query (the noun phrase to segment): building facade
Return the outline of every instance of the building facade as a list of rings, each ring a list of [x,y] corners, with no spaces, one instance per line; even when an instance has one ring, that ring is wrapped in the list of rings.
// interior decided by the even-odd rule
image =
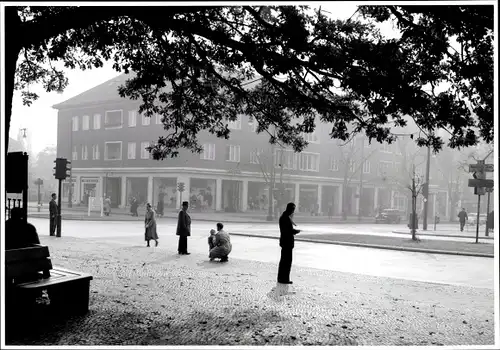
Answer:
[[[238,120],[230,123],[231,135],[229,140],[218,139],[207,132],[202,132],[197,136],[204,149],[203,153],[195,154],[181,149],[178,157],[159,161],[153,160],[145,148],[165,133],[160,116],[149,118],[138,113],[139,102],[120,98],[116,90],[127,78],[122,75],[55,106],[58,111],[58,133],[57,156],[72,160],[72,177],[63,185],[63,200],[67,200],[71,186],[75,203],[85,203],[87,197],[109,196],[113,207],[127,207],[132,196],[142,203],[149,202],[155,205],[161,197],[166,207],[179,208],[181,201],[188,199],[207,210],[230,211],[267,210],[271,170],[273,166],[276,174],[274,178],[275,188],[280,188],[284,201],[294,201],[301,212],[315,211],[324,214],[330,209],[335,216],[344,212],[348,215],[372,216],[378,208],[398,207],[407,213],[409,205],[408,192],[404,187],[412,181],[401,176],[408,160],[407,154],[398,143],[392,145],[380,144],[375,141],[370,144],[361,137],[342,145],[328,136],[330,130],[322,124],[315,132],[304,136],[311,144],[301,153],[268,145],[269,134],[256,134],[257,123],[246,115],[238,116]],[[431,169],[430,214],[436,209],[444,216],[448,211],[448,189],[438,182],[434,183],[431,178],[439,176]],[[184,183],[185,190],[182,194],[176,190],[179,182]]]

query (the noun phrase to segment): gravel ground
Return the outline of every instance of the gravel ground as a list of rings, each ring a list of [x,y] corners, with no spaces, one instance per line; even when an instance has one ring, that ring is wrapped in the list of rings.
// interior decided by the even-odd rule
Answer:
[[[91,284],[90,312],[85,316],[51,324],[44,322],[38,330],[21,338],[9,340],[8,345],[400,345],[494,345],[494,290],[424,283],[304,268],[292,268],[292,274],[295,284],[288,291],[286,286],[276,285],[276,265],[231,258],[228,263],[209,262],[207,257],[197,254],[178,256],[172,249],[126,246],[89,239],[41,237],[42,243],[49,246],[54,265],[91,273],[95,277]]]

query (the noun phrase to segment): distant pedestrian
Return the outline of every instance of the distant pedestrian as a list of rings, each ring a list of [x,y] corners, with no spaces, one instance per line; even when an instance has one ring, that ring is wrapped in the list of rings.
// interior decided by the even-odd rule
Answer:
[[[177,232],[175,233],[179,236],[178,251],[179,255],[187,255],[191,254],[187,251],[187,237],[190,236],[191,230],[191,219],[187,211],[189,205],[189,201],[183,201],[182,205],[182,209],[178,215]]]
[[[333,218],[333,205],[331,204],[329,204],[328,209],[328,218],[331,219]]]
[[[158,246],[158,239],[156,222],[154,209],[153,211],[150,203],[146,203],[145,224],[145,239],[147,243],[147,247],[150,247],[150,240],[154,240],[155,242],[155,246]]]
[[[57,225],[58,206],[56,202],[57,196],[55,193],[52,193],[50,202],[49,203],[49,208],[50,236],[54,236]]]
[[[215,247],[211,249],[209,254],[210,262],[217,258],[221,258],[220,262],[228,262],[228,256],[232,250],[232,245],[230,241],[230,235],[223,230],[223,224],[219,222],[217,225],[217,232],[215,236],[215,242],[214,240]]]
[[[457,216],[458,216],[460,225],[460,231],[463,232],[463,229],[467,220],[468,220],[468,216],[466,210],[465,212],[465,208],[462,208],[462,209]]]
[[[286,210],[282,214],[279,220],[280,236],[281,258],[280,257],[277,282],[284,284],[290,284],[294,283],[290,279],[290,273],[292,262],[292,258],[294,246],[294,235],[298,234],[300,230],[294,228],[295,224],[293,221],[293,216],[296,206],[293,202],[287,204]]]
[[[130,211],[132,216],[134,216],[138,217],[138,208],[139,204],[136,198],[134,196],[131,201]]]
[[[106,216],[109,216],[111,213],[111,201],[109,197],[106,197],[104,200],[103,207],[103,211]]]
[[[157,213],[158,216],[162,217],[164,214],[164,197],[165,195],[163,191],[160,191],[160,192],[158,196]]]

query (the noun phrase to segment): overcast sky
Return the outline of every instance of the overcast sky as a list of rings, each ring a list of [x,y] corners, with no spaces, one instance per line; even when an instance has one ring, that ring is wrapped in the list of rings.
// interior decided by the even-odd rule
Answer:
[[[69,85],[62,94],[54,93],[47,93],[38,87],[31,90],[39,92],[40,98],[29,107],[22,105],[22,101],[19,93],[15,93],[13,102],[12,115],[10,130],[10,137],[16,139],[20,128],[27,128],[32,136],[31,145],[32,150],[35,154],[42,150],[47,146],[53,145],[57,145],[57,110],[53,109],[52,106],[77,95],[120,74],[112,69],[112,62],[107,62],[103,68],[85,71],[75,70],[68,70],[66,74],[69,80]],[[332,17],[341,18],[349,18],[356,12],[356,5],[353,3],[325,2],[319,3],[308,3],[315,8],[320,3],[323,10],[328,11]],[[392,31],[392,25],[388,23],[381,28],[384,34],[390,36]]]

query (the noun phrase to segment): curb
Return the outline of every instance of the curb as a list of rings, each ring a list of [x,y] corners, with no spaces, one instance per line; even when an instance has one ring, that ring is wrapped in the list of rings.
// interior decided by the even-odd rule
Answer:
[[[463,238],[467,239],[468,238],[475,239],[475,236],[452,235],[444,234],[443,235],[439,234],[422,233],[418,233],[417,231],[417,236],[433,236],[442,237],[459,238]],[[393,230],[392,233],[400,234],[411,235],[411,232],[406,232]],[[494,238],[495,237],[489,236],[487,237],[485,236],[481,237],[478,238],[480,239],[493,240]]]
[[[494,258],[494,254],[475,253],[469,252],[448,251],[440,250],[426,249],[412,248],[393,246],[359,243],[336,241],[314,239],[302,238],[295,238],[295,241],[299,241],[311,243],[316,243],[329,244],[349,246],[370,248],[391,250],[413,252],[434,254],[453,255],[468,256],[475,257]],[[273,239],[279,239],[279,237],[261,235],[255,234],[255,235],[240,233],[231,233],[230,231],[229,235],[252,237],[264,238]]]

